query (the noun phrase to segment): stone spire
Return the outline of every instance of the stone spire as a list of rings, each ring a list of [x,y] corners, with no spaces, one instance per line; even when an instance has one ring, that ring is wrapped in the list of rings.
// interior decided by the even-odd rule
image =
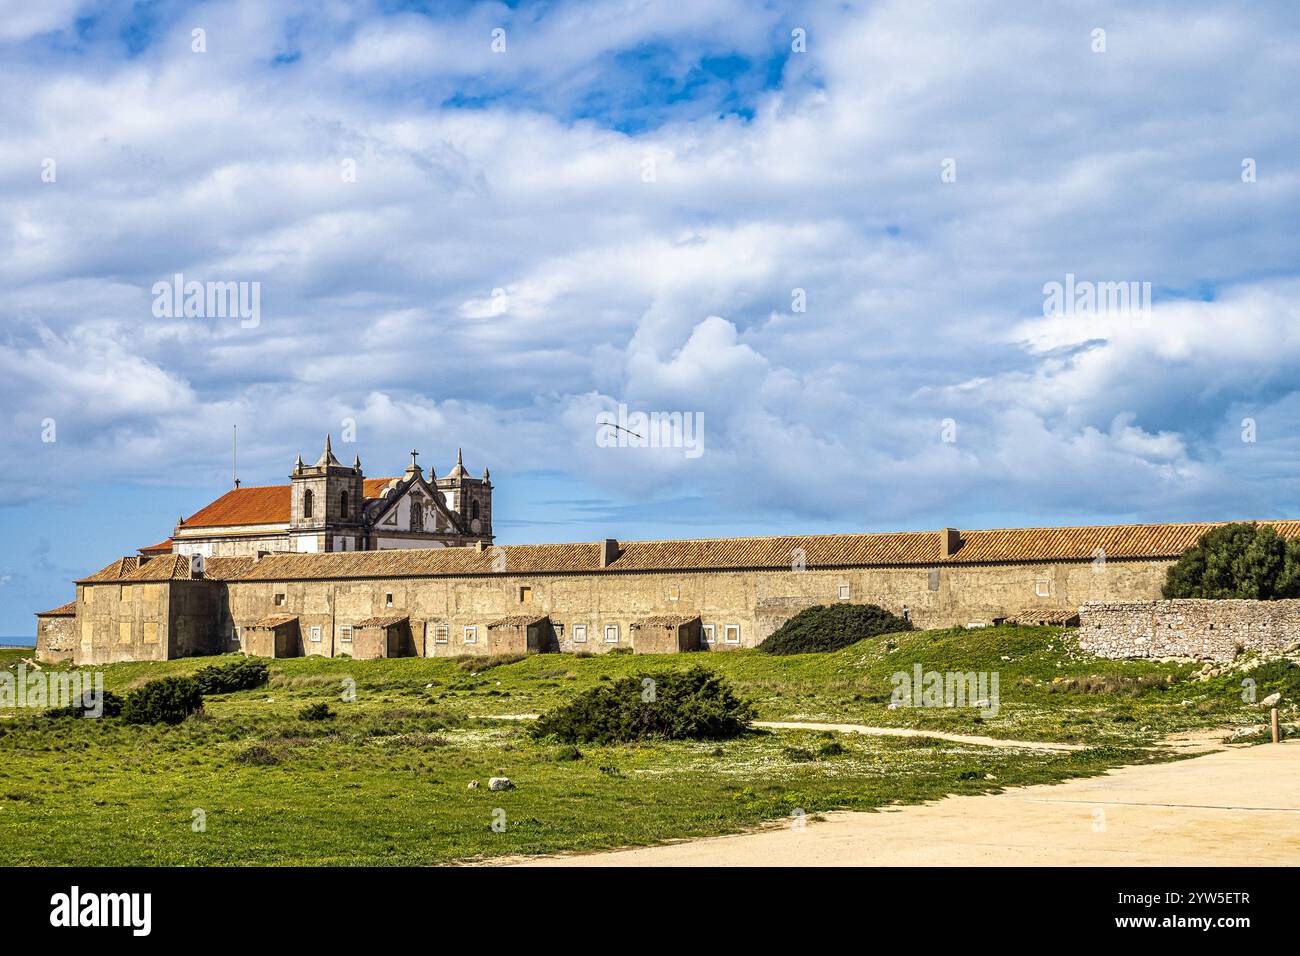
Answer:
[[[490,481],[490,472],[489,468],[485,466],[482,481],[486,482]]]
[[[362,468],[359,456],[359,454],[355,456],[353,467],[353,470],[359,473],[361,472]]]
[[[447,477],[452,478],[462,478],[469,477],[469,474],[463,465],[462,450],[458,447],[457,456],[457,460],[455,465]]]
[[[316,467],[341,466],[341,464],[335,457],[332,451],[331,444],[331,440],[329,434],[327,434],[324,450],[321,457],[316,464]]]

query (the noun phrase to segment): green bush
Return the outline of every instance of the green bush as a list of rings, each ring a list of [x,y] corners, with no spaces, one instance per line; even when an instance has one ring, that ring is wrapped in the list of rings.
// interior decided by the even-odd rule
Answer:
[[[744,732],[756,712],[752,704],[737,697],[721,677],[699,666],[683,671],[668,671],[628,676],[592,689],[539,718],[529,730],[537,738],[553,737],[563,743],[619,743],[650,739],[679,740],[714,740],[732,738]]]
[[[269,668],[266,662],[257,658],[247,657],[224,664],[208,665],[198,670],[193,677],[203,694],[208,695],[227,693],[265,686],[269,676]]]
[[[1254,599],[1263,600],[1300,597],[1300,540],[1280,537],[1273,528],[1252,523],[1232,523],[1209,530],[1168,569],[1162,595],[1166,598]]]
[[[128,694],[122,708],[122,717],[127,723],[178,724],[191,714],[201,711],[203,704],[199,683],[192,678],[173,676],[155,680]]]
[[[330,719],[336,715],[329,706],[329,705],[323,702],[318,702],[306,706],[301,709],[298,714],[299,719],[310,721],[320,721]]]
[[[94,703],[94,699],[90,692],[85,692],[79,702],[60,708],[50,708],[45,711],[44,716],[49,718],[72,717],[84,718]],[[102,710],[101,717],[116,717],[121,714],[123,703],[122,698],[110,691],[104,691],[102,695]]]
[[[870,637],[913,629],[910,622],[876,605],[837,604],[807,608],[791,618],[758,646],[758,650],[775,655],[834,651]]]

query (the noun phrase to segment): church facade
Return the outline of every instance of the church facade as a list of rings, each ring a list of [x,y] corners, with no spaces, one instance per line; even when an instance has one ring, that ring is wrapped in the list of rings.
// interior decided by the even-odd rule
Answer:
[[[217,557],[262,556],[274,553],[314,553],[473,546],[492,543],[492,485],[487,468],[480,479],[468,473],[458,450],[456,463],[445,476],[425,475],[413,450],[411,462],[400,477],[366,478],[358,455],[351,466],[344,466],[334,455],[328,435],[321,456],[310,466],[298,456],[286,485],[237,487],[186,518],[181,517],[168,540],[140,550],[140,557],[151,558],[171,554]]]

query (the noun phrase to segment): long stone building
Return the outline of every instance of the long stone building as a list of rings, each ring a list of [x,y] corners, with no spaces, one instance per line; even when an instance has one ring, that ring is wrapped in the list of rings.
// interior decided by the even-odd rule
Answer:
[[[493,546],[480,539],[473,546],[388,550],[280,552],[208,556],[179,553],[125,557],[77,582],[75,604],[39,616],[38,654],[90,664],[240,651],[267,656],[445,656],[534,652],[722,650],[755,646],[792,615],[813,604],[878,603],[923,627],[991,624],[1007,619],[1029,622],[1066,622],[1084,602],[1150,600],[1159,597],[1168,565],[1214,523],[1172,524],[920,532]],[[1270,522],[1283,535],[1300,536],[1300,521]]]

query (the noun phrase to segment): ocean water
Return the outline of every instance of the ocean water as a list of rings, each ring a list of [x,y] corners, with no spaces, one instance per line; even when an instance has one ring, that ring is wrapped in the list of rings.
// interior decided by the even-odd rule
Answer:
[[[34,648],[35,645],[34,638],[29,636],[0,636],[0,647],[19,647]]]

